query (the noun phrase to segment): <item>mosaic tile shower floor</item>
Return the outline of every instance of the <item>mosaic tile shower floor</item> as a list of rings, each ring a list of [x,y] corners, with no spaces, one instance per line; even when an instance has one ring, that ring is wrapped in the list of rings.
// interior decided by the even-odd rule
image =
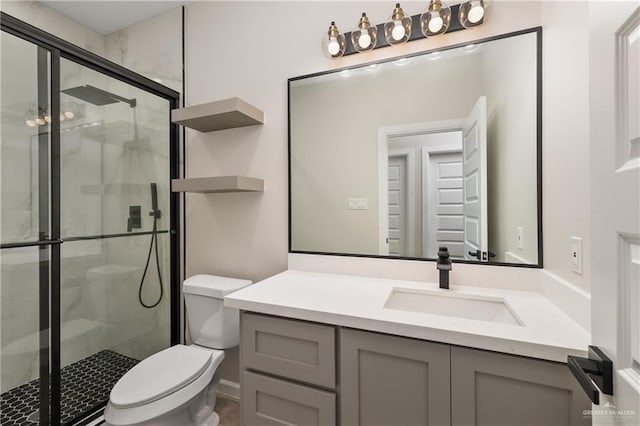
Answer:
[[[120,377],[140,361],[109,350],[103,350],[89,357],[64,367],[61,371],[61,378],[62,424],[68,424],[78,417],[106,403],[112,388]],[[35,380],[0,394],[0,426],[32,425],[38,423],[39,391],[39,380]]]

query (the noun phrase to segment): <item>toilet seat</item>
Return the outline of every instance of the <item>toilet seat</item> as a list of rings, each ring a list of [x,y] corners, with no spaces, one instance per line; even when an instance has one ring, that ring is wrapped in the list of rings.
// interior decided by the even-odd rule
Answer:
[[[176,345],[157,353],[141,362],[123,376],[116,384],[111,393],[109,403],[105,411],[105,418],[109,424],[128,424],[146,421],[166,413],[186,403],[205,388],[211,382],[217,368],[224,357],[223,351],[195,346]]]
[[[120,408],[125,408],[143,405],[162,398],[186,386],[202,375],[212,361],[212,352],[182,345],[177,345],[159,352],[147,358],[135,366],[120,379],[111,391],[110,400],[113,406]]]

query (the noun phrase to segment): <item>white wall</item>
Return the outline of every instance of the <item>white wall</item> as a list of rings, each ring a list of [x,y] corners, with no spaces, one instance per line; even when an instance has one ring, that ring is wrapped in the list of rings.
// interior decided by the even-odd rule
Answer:
[[[561,278],[583,290],[589,290],[590,268],[586,263],[583,275],[571,273],[568,245],[569,235],[584,237],[584,260],[589,256],[589,193],[587,80],[583,73],[587,63],[585,22],[581,21],[585,3],[560,4],[519,1],[493,3],[485,25],[477,28],[334,60],[324,57],[319,43],[331,20],[335,20],[342,31],[350,31],[362,11],[378,22],[391,12],[389,2],[199,2],[186,5],[186,102],[190,105],[237,96],[265,111],[265,126],[209,133],[187,132],[187,176],[196,177],[231,174],[242,174],[265,178],[265,194],[188,194],[187,199],[187,274],[210,273],[260,280],[287,269],[288,204],[287,167],[287,78],[435,48],[542,25],[544,29],[543,88],[544,193],[543,216],[545,279]],[[491,282],[503,275],[507,281],[523,274],[511,268],[476,266],[473,275],[474,281]],[[424,2],[403,2],[403,8],[410,14],[420,13]],[[331,271],[331,263],[342,259],[329,257],[321,259]],[[227,372],[225,378],[237,379],[236,372]],[[565,178],[570,175],[577,184],[569,184]],[[589,317],[580,310],[580,319]]]
[[[536,82],[536,34],[531,34],[526,38],[505,40],[498,49],[483,49],[481,69],[487,96],[487,129],[489,216],[489,249],[496,254],[496,261],[509,262],[538,263],[537,184],[537,157],[536,120],[537,93],[535,84],[527,84],[526,81]],[[517,227],[523,227],[522,250],[517,244]],[[495,64],[500,63],[508,57],[509,66],[497,71]]]
[[[541,2],[541,14],[543,29],[543,202],[544,257],[545,269],[585,290],[590,291],[591,267],[589,261],[591,250],[590,244],[589,135],[589,96],[588,75],[589,57],[588,53],[589,39],[588,29],[589,19],[587,2]],[[583,237],[583,274],[579,275],[571,271],[569,236]]]
[[[292,180],[297,184],[292,189],[292,209],[295,213],[292,225],[292,248],[298,250],[345,253],[378,254],[378,132],[379,128],[423,122],[462,118],[468,115],[478,97],[484,93],[480,76],[474,73],[472,65],[478,61],[478,54],[453,56],[439,62],[417,57],[410,65],[399,67],[388,63],[375,72],[354,69],[352,78],[335,77],[313,84],[308,82],[291,89],[291,136],[293,141]],[[348,198],[367,198],[368,210],[347,210]],[[403,103],[388,102],[402,92]],[[457,87],[456,96],[450,96],[450,87]],[[425,93],[434,101],[425,103]],[[430,79],[424,79],[425,73],[429,73]]]
[[[187,104],[193,104],[235,96],[241,97],[265,111],[266,123],[261,127],[204,134],[189,131],[187,143],[187,168],[189,176],[202,176],[241,173],[265,178],[266,187],[264,195],[233,194],[223,195],[188,195],[187,262],[188,273],[213,272],[254,279],[262,279],[286,268],[287,238],[287,78],[490,36],[540,25],[544,27],[543,63],[544,213],[543,220],[545,269],[585,290],[589,289],[590,268],[587,264],[582,276],[571,272],[568,245],[569,235],[584,237],[585,260],[589,252],[588,174],[587,125],[586,46],[581,14],[586,4],[573,2],[569,4],[514,1],[493,3],[485,25],[478,28],[414,42],[395,48],[387,48],[334,60],[327,59],[321,52],[320,40],[330,21],[335,20],[342,31],[350,30],[362,11],[377,20],[388,15],[389,4],[379,2],[264,2],[211,2],[190,4],[186,7],[187,63]],[[243,20],[243,28],[262,28],[269,36],[254,37],[250,31],[238,31],[236,24],[240,16]],[[423,3],[410,2],[402,6],[413,15],[421,10]],[[283,16],[303,17],[279,26]],[[577,184],[569,184],[566,179],[570,173]],[[486,270],[478,266],[479,277]]]

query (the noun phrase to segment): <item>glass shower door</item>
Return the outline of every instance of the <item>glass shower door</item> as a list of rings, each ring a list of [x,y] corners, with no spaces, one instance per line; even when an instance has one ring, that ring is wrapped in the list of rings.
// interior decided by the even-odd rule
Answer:
[[[178,104],[178,94],[117,65],[85,52],[3,13],[1,22],[0,173],[0,421],[1,425],[71,424],[101,410],[117,380],[138,361],[179,341],[178,304],[177,250],[177,196],[170,193],[170,179],[177,176],[177,128],[170,124],[170,110]]]
[[[51,241],[50,168],[51,145],[50,84],[51,51],[2,31],[0,38],[1,65],[0,148],[0,415],[1,425],[49,424],[49,397],[51,364],[50,313],[50,298],[52,246],[59,252],[59,241]]]
[[[61,409],[63,422],[72,421],[103,405],[116,381],[139,360],[170,346],[170,168],[169,101],[63,57],[61,61],[61,112],[66,118],[61,123],[60,155],[61,159],[61,234],[64,241],[61,254],[61,344],[62,388]]]

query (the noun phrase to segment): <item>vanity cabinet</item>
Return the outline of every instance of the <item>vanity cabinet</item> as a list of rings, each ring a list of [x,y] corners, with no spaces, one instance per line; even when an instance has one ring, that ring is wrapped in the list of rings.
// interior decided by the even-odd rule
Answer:
[[[368,426],[410,425],[495,426],[544,425],[583,426],[591,424],[591,418],[581,414],[592,407],[590,402],[564,364],[343,327],[243,312],[241,316],[241,425],[317,425]]]

